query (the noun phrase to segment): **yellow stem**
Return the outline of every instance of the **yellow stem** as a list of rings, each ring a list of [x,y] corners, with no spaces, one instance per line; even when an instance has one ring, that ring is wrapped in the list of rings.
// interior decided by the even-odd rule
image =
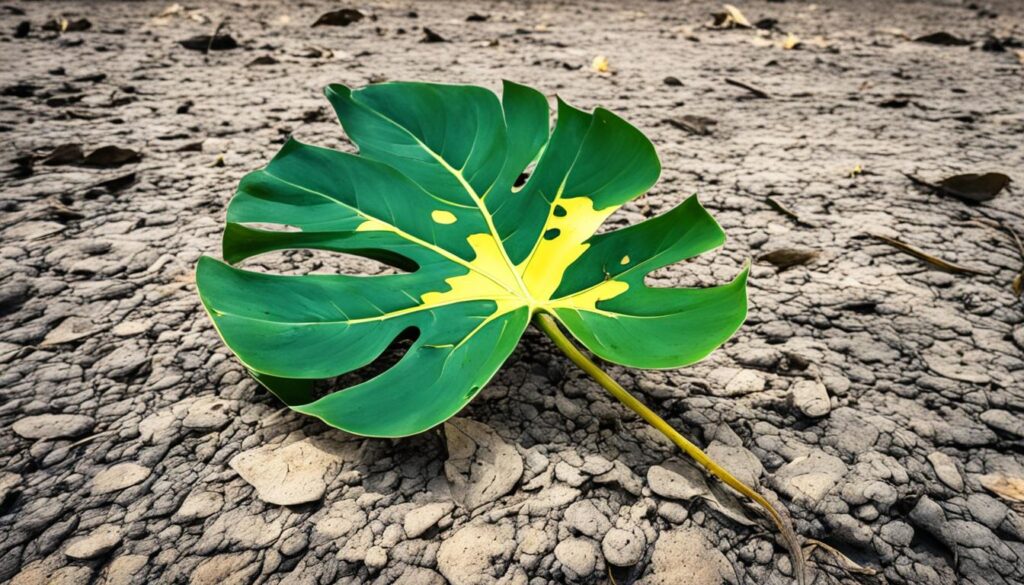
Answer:
[[[564,335],[553,318],[546,313],[537,313],[534,318],[535,323],[569,359],[589,375],[618,400],[667,437],[695,461],[726,484],[758,504],[769,516],[780,532],[793,559],[796,578],[800,585],[805,584],[805,566],[803,554],[794,530],[789,520],[778,513],[771,503],[756,491],[743,483],[709,457],[698,447],[678,432],[664,420],[626,390],[576,347],[568,337]]]

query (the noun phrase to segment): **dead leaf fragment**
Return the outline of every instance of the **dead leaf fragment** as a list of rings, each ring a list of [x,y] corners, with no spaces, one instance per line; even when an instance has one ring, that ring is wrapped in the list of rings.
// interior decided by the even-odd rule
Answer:
[[[802,44],[800,39],[792,33],[788,33],[786,38],[783,41],[781,47],[785,50],[791,50],[799,48]]]
[[[361,11],[348,8],[329,12],[323,14],[314,22],[313,27],[322,26],[348,26],[353,23],[361,21],[365,16]]]
[[[952,196],[968,203],[979,203],[991,200],[1004,188],[1008,185],[1011,179],[1002,173],[992,173],[979,174],[971,173],[952,176],[935,183],[927,181],[909,173],[903,174],[917,186],[932,190],[941,194]]]
[[[978,477],[983,487],[995,494],[1003,498],[1013,501],[1020,502],[1024,502],[1024,478],[1008,476],[1000,474],[989,474]]]
[[[939,45],[942,46],[961,46],[970,45],[971,41],[963,39],[945,31],[933,33],[915,38],[914,42]]]
[[[712,14],[713,20],[712,27],[724,29],[735,28],[754,28],[751,24],[738,8],[730,4],[722,4],[722,12]]]
[[[141,155],[137,152],[133,150],[111,145],[98,148],[87,155],[83,160],[83,164],[87,166],[100,167],[115,167],[131,163],[137,162],[141,159]]]
[[[82,163],[84,155],[81,145],[77,144],[65,144],[58,146],[43,159],[42,164],[49,166],[76,164]]]
[[[773,265],[783,270],[792,267],[809,263],[818,257],[819,253],[813,250],[787,248],[783,248],[761,255],[758,259]]]
[[[236,49],[239,46],[236,40],[229,34],[218,34],[214,35],[199,35],[180,41],[178,43],[186,49],[204,52]]]
[[[426,43],[433,43],[448,42],[448,39],[447,39],[429,28],[425,27],[423,29],[424,36],[421,40],[421,42]]]
[[[983,275],[987,273],[978,270],[962,266],[942,259],[927,253],[915,247],[901,241],[897,239],[877,234],[869,234],[873,237],[890,245],[907,254],[915,257],[940,270],[951,273],[958,274],[974,274]]]
[[[592,60],[591,69],[600,74],[610,74],[610,64],[608,58],[603,55],[598,55]]]
[[[944,179],[938,183],[940,192],[968,202],[984,202],[992,199],[1009,184],[1011,178],[1004,174],[994,173],[977,174],[971,173],[957,175]]]
[[[68,343],[81,339],[90,335],[96,331],[96,327],[90,319],[72,316],[65,319],[56,327],[50,331],[40,343],[40,347],[46,347]]]
[[[688,132],[695,135],[703,136],[710,135],[712,131],[711,127],[717,124],[717,120],[707,117],[691,115],[686,115],[675,118],[666,118],[664,121],[674,127]]]

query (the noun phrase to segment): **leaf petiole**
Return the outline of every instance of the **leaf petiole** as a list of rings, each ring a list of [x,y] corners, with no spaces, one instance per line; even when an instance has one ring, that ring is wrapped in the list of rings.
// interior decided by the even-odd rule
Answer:
[[[719,479],[741,494],[757,503],[769,516],[779,530],[792,558],[797,582],[802,585],[806,582],[804,557],[798,539],[790,521],[779,513],[768,500],[736,478],[713,460],[698,447],[682,435],[664,420],[626,390],[581,351],[561,330],[554,319],[546,313],[537,312],[533,319],[535,325],[545,333],[568,358],[590,376],[618,400],[667,437],[695,461]]]

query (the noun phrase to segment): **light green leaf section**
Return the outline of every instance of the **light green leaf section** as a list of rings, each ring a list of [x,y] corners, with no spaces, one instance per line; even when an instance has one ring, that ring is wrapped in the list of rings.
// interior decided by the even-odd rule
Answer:
[[[559,100],[554,128],[550,127],[547,99],[532,88],[505,82],[501,99],[483,87],[391,82],[354,91],[336,84],[325,91],[350,139],[359,147],[355,155],[289,141],[266,167],[244,177],[229,207],[223,242],[223,262],[204,256],[196,268],[200,296],[221,337],[258,380],[290,407],[348,431],[369,436],[397,437],[422,432],[454,415],[483,388],[514,349],[534,312],[554,314],[589,350],[610,361],[638,367],[678,367],[701,359],[735,332],[746,315],[746,271],[727,285],[702,289],[649,288],[643,278],[653,270],[713,249],[725,241],[722,231],[693,196],[663,216],[595,237],[596,230],[619,206],[651,188],[661,171],[653,146],[640,131],[605,109],[585,113]],[[304,248],[364,256],[398,267],[406,272],[380,276],[318,274],[291,276],[260,273],[233,266],[261,253]],[[333,378],[371,364],[399,336],[410,331],[416,338],[395,366],[361,383],[317,398],[311,391],[314,381]],[[514,187],[517,177],[533,162],[537,163],[525,185]],[[290,229],[266,229],[269,223]]]

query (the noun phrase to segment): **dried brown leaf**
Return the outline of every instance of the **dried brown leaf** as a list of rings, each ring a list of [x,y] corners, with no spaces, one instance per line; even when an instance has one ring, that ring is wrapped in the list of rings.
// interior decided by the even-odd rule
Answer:
[[[1024,478],[1009,476],[1001,474],[989,474],[978,477],[983,487],[1002,498],[1017,502],[1024,502]]]

